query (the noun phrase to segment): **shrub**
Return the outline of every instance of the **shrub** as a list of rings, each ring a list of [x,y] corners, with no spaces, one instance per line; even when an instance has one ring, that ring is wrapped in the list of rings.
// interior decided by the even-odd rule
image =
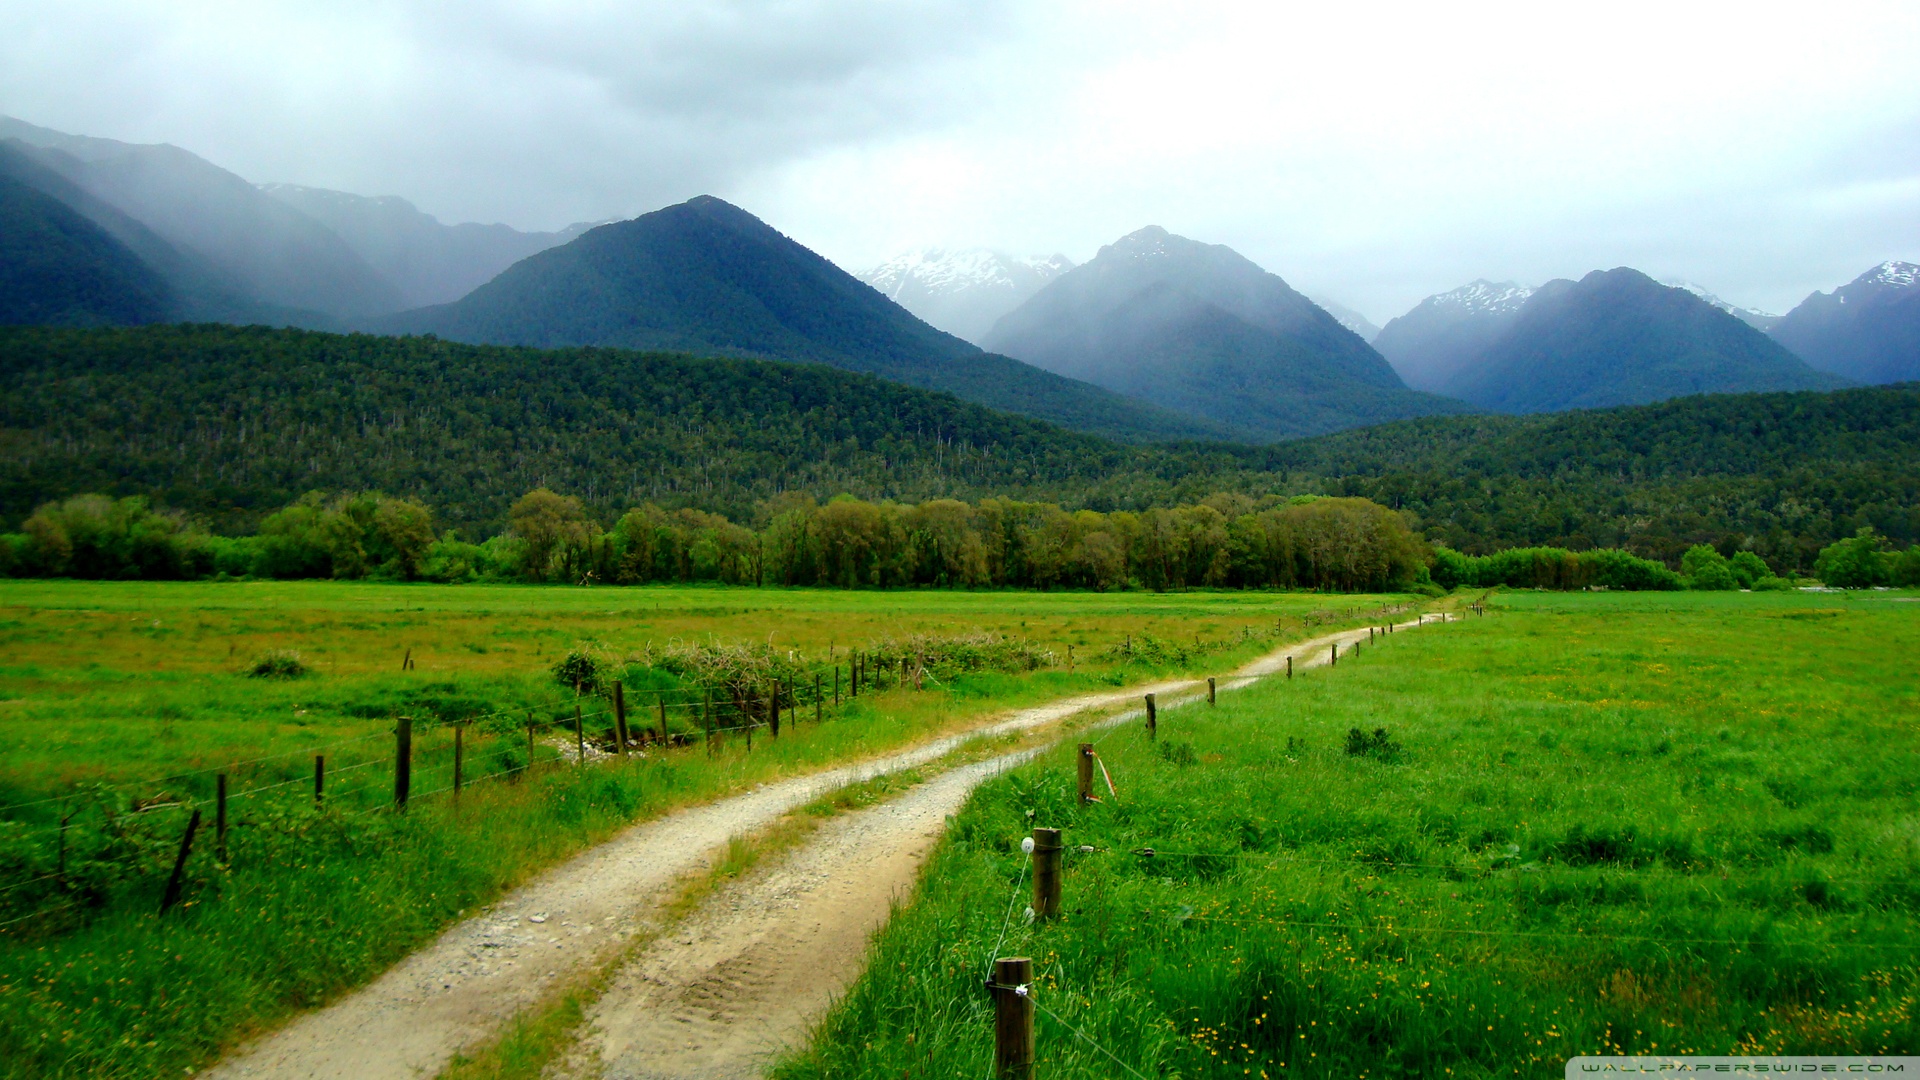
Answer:
[[[603,689],[603,678],[609,673],[604,669],[608,666],[592,648],[583,645],[575,647],[553,667],[552,672],[557,683],[583,694],[593,694]]]
[[[1681,573],[1692,590],[1723,591],[1735,589],[1737,584],[1727,559],[1709,545],[1696,545],[1687,551],[1681,561]]]
[[[291,679],[301,677],[309,673],[309,669],[304,663],[301,655],[297,650],[281,649],[267,651],[255,659],[247,673],[250,677]]]
[[[1794,586],[1790,580],[1778,576],[1768,575],[1755,580],[1751,587],[1755,591],[1759,592],[1770,591],[1790,591]]]
[[[1386,728],[1382,727],[1368,733],[1358,728],[1351,728],[1346,736],[1345,751],[1350,756],[1361,756],[1385,763],[1397,760],[1403,749],[1397,742],[1392,741]]]
[[[1854,537],[1839,541],[1821,550],[1815,565],[1815,574],[1828,586],[1847,589],[1866,588],[1887,583],[1889,576],[1889,560],[1880,550],[1883,537],[1870,527],[1862,527]]]
[[[1902,587],[1920,586],[1920,545],[1915,545],[1890,559],[1891,566],[1890,583]]]
[[[1734,554],[1729,561],[1729,568],[1739,588],[1751,589],[1762,578],[1772,576],[1772,572],[1764,560],[1751,551],[1743,550]]]

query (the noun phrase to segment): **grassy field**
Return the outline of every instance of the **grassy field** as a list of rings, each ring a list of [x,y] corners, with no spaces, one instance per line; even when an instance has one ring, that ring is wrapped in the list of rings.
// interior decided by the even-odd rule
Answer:
[[[1920,713],[1920,603],[1913,594],[1518,594],[1496,596],[1490,616],[1391,637],[1350,662],[1161,714],[1157,743],[1134,726],[1105,734],[1098,746],[1120,798],[1078,807],[1066,748],[982,787],[931,860],[917,896],[877,938],[868,970],[806,1048],[773,1069],[782,1080],[989,1075],[992,1009],[982,987],[992,955],[1032,956],[1041,1069],[1047,1077],[1555,1077],[1577,1053],[1920,1053],[1920,759],[1913,726]],[[1065,828],[1064,918],[1036,927],[1021,917],[1030,895],[1018,842],[1035,824]]]
[[[365,981],[469,909],[634,821],[791,773],[896,747],[1029,703],[1175,670],[1219,671],[1310,627],[1353,622],[1388,598],[1246,593],[1060,594],[677,588],[444,587],[322,583],[141,583],[3,582],[0,601],[0,1076],[178,1076],[248,1034]],[[891,686],[788,728],[781,738],[661,750],[622,766],[556,767],[571,737],[542,737],[529,770],[519,717],[570,718],[574,698],[551,678],[552,665],[585,642],[616,658],[678,641],[768,644],[801,667],[824,672],[878,640],[979,630],[1021,638],[1057,660],[1030,671],[968,670],[920,690]],[[191,809],[210,811],[216,771],[232,780],[232,828],[222,846],[203,828],[186,868],[183,902],[163,919],[155,911]],[[405,815],[389,813],[393,716],[419,715],[413,803]],[[499,778],[449,800],[451,729],[431,721],[485,713],[496,719],[470,730],[466,775]],[[297,650],[312,673],[290,680],[248,678],[253,659],[271,650]],[[628,667],[636,725],[649,719],[642,688],[672,682],[657,669]],[[328,755],[328,799],[316,809],[309,788],[313,753]],[[1181,648],[1114,652],[1126,643],[1177,642]],[[605,726],[604,702],[587,701],[588,727]]]

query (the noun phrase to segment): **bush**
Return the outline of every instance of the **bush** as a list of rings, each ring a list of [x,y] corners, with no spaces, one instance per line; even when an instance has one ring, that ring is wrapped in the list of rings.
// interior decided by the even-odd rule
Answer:
[[[256,658],[247,673],[250,677],[291,679],[302,677],[310,672],[297,649],[269,650]]]
[[[1890,560],[1880,550],[1883,537],[1870,527],[1862,527],[1854,537],[1836,542],[1821,550],[1815,565],[1815,574],[1828,586],[1848,589],[1867,588],[1888,583],[1890,575]]]
[[[610,666],[597,655],[595,650],[586,646],[577,646],[553,667],[552,672],[556,682],[581,694],[599,693],[603,688],[603,682],[610,673],[606,669]]]
[[[1385,763],[1397,760],[1402,751],[1401,745],[1391,740],[1387,729],[1381,726],[1369,734],[1358,728],[1351,728],[1346,736],[1345,751],[1350,756],[1361,756]]]
[[[1661,564],[1617,549],[1596,549],[1577,553],[1560,548],[1511,549],[1478,558],[1436,545],[1430,570],[1432,581],[1447,588],[1503,586],[1565,590],[1593,587],[1626,590],[1671,590],[1685,587],[1681,577]]]
[[[1681,573],[1691,589],[1709,591],[1728,591],[1738,587],[1727,559],[1709,545],[1696,545],[1687,551],[1681,560]]]
[[[1734,554],[1729,561],[1729,568],[1738,586],[1745,589],[1752,589],[1758,581],[1772,575],[1772,571],[1765,561],[1751,551],[1743,550]]]
[[[1794,588],[1792,581],[1778,576],[1769,575],[1758,579],[1750,586],[1755,592],[1774,591],[1788,591]]]
[[[1911,587],[1920,586],[1920,545],[1915,545],[1891,559],[1890,584],[1901,587]]]

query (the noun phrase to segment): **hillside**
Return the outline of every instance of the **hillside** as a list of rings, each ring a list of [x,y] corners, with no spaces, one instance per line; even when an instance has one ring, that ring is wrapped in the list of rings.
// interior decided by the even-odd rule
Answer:
[[[138,222],[177,249],[207,263],[247,300],[270,306],[337,316],[396,310],[401,306],[397,291],[324,225],[262,192],[242,178],[176,146],[138,145],[61,133],[0,116],[0,140],[11,140],[40,166],[56,174],[93,199]]]
[[[1507,328],[1481,353],[1442,383],[1442,391],[1482,407],[1508,413],[1529,413],[1647,403],[1690,394],[1836,388],[1848,381],[1814,370],[1761,332],[1683,289],[1663,286],[1632,268],[1592,272],[1578,282],[1556,281],[1533,292]]]
[[[173,299],[165,281],[128,248],[65,204],[0,172],[0,325],[38,324],[72,326],[132,325],[159,321],[173,309]]]
[[[1887,261],[1831,293],[1814,293],[1778,322],[1773,331],[1775,339],[1807,361],[1812,367],[1863,383],[1881,384],[1920,379],[1920,264]]]
[[[1202,244],[1150,226],[1103,248],[1093,260],[1064,274],[1000,320],[986,340],[987,346],[1063,375],[1236,428],[1254,441],[1270,441],[1405,417],[1463,410],[1461,404],[1409,391],[1385,360],[1354,332],[1281,280],[1224,246]]]
[[[85,491],[148,495],[238,529],[309,490],[380,490],[429,502],[445,523],[478,535],[498,531],[510,501],[537,485],[581,496],[607,522],[638,502],[697,507],[752,522],[762,502],[785,492],[901,499],[1015,497],[1111,511],[1196,502],[1226,491],[1228,509],[1294,493],[1354,494],[1414,513],[1429,536],[1471,553],[1524,543],[1623,547],[1671,561],[1694,542],[1747,542],[1780,565],[1809,567],[1818,548],[1869,523],[1903,545],[1920,541],[1920,387],[1689,397],[1655,405],[1549,415],[1429,417],[1260,448],[1222,444],[1126,446],[830,367],[587,349],[552,351],[207,325],[123,330],[0,329],[0,524],[10,528],[44,500]]]
[[[1439,393],[1465,369],[1474,364],[1506,332],[1534,291],[1511,282],[1496,283],[1481,279],[1446,293],[1428,297],[1409,312],[1389,321],[1373,339],[1373,346],[1385,357],[1410,388]]]
[[[593,229],[574,241],[527,258],[458,302],[366,322],[366,328],[386,333],[429,333],[458,342],[549,347],[603,346],[817,362],[865,373],[1089,431],[1127,438],[1206,437],[1223,433],[1219,427],[1181,417],[977,348],[927,325],[820,256],[723,200],[703,196],[641,217]]]

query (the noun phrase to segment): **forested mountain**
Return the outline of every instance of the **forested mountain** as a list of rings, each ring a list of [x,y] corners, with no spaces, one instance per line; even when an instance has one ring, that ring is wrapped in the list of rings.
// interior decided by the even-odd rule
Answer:
[[[502,224],[445,224],[399,197],[372,197],[289,184],[261,184],[260,190],[323,224],[396,288],[400,307],[412,308],[452,302],[488,281],[520,259],[571,240],[593,226],[582,223],[557,232],[523,232]]]
[[[1253,439],[1265,441],[1328,431],[1390,419],[1462,410],[1461,404],[1409,391],[1385,360],[1354,333],[1281,280],[1224,246],[1202,244],[1150,226],[1103,248],[1093,260],[1064,274],[997,323],[986,345],[1055,372],[1237,428]]]
[[[1655,405],[1549,415],[1430,417],[1266,447],[1213,444],[1126,446],[830,367],[585,349],[544,352],[430,341],[209,326],[160,326],[129,330],[0,329],[0,529],[15,527],[41,501],[83,492],[147,496],[239,528],[310,490],[379,491],[429,502],[447,523],[479,535],[499,530],[510,501],[539,485],[584,498],[603,523],[644,502],[722,512],[749,523],[781,493],[890,499],[1014,497],[1106,510],[1194,503],[1216,494],[1353,494],[1414,513],[1429,537],[1471,553],[1520,544],[1621,547],[1672,562],[1691,544],[1750,545],[1781,569],[1809,567],[1818,549],[1869,524],[1904,546],[1920,540],[1920,387],[1689,397]]]
[[[1816,292],[1786,315],[1773,330],[1774,338],[1816,368],[1870,385],[1920,379],[1920,264],[1887,261],[1830,294]]]
[[[1429,297],[1407,313],[1389,321],[1373,339],[1373,346],[1386,358],[1409,387],[1440,394],[1465,369],[1474,364],[1510,327],[1534,290],[1509,282],[1496,283],[1481,279],[1449,292]]]
[[[550,347],[605,346],[819,362],[924,388],[949,391],[965,399],[1081,429],[1126,438],[1208,437],[1225,430],[995,355],[933,328],[818,255],[723,200],[704,196],[624,222],[601,226],[568,243],[521,261],[459,302],[366,322],[367,329],[390,333],[427,333],[462,342]]]
[[[256,189],[251,183],[184,150],[170,145],[140,145],[69,135],[0,116],[0,140],[10,140],[38,163],[96,200],[137,221],[178,250],[208,263],[247,299],[284,308],[338,316],[397,310],[401,305],[397,291],[323,224]]]
[[[1075,265],[1064,255],[1022,258],[986,249],[951,250],[927,249],[902,254],[861,275],[860,279],[935,328],[977,344],[983,340],[999,318],[1020,305],[1049,282]]]
[[[1692,394],[1835,388],[1848,382],[1814,370],[1758,330],[1684,288],[1664,286],[1633,269],[1592,272],[1578,282],[1557,280],[1530,291],[1481,283],[1429,301],[1382,331],[1382,348],[1399,353],[1435,389],[1484,408],[1511,413],[1533,413],[1651,402]]]
[[[123,244],[64,203],[0,172],[0,324],[82,326],[133,325],[163,320],[174,307],[167,283]]]
[[[1351,308],[1324,297],[1309,297],[1313,302],[1335,318],[1338,322],[1370,345],[1382,330],[1365,316]]]

